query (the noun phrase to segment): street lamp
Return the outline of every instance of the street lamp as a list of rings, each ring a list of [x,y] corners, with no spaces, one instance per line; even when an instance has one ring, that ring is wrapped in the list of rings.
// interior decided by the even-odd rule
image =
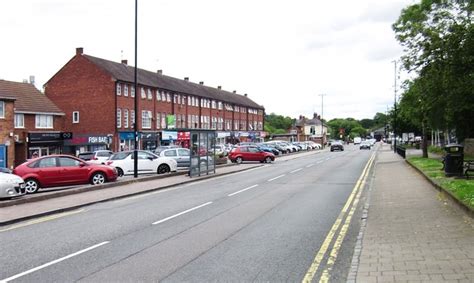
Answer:
[[[135,114],[134,121],[135,121],[134,126],[134,154],[133,152],[134,160],[134,178],[138,178],[138,122],[138,96],[137,73],[137,8],[137,4],[138,0],[135,0],[135,56],[134,79],[134,86],[135,90],[134,105],[134,116]]]
[[[321,147],[324,148],[324,135],[323,118],[323,100],[325,95],[326,97],[326,94],[319,94],[320,97],[321,95],[321,120],[320,118],[321,126]]]
[[[397,69],[397,61],[395,60],[391,62],[395,63],[394,64],[394,118],[393,123],[394,141],[394,153],[398,152],[397,151],[396,148],[397,144],[396,135],[396,127],[397,109],[396,101],[397,97],[397,73],[396,75]]]

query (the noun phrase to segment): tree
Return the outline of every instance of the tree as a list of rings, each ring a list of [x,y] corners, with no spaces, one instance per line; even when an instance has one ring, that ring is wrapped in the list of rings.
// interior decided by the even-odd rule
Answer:
[[[278,115],[274,113],[272,113],[268,115],[265,115],[265,131],[270,133],[271,134],[280,134],[287,133],[290,128],[294,124],[295,120],[289,117],[285,117],[281,115]]]

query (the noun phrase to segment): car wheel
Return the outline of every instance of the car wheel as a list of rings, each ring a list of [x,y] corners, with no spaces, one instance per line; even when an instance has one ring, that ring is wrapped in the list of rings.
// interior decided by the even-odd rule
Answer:
[[[329,151],[333,152],[335,150],[332,149]]]
[[[271,163],[272,162],[272,158],[270,157],[266,157],[265,159],[265,163]]]
[[[237,157],[235,161],[236,161],[237,164],[241,164],[243,161],[242,157]]]
[[[170,171],[170,167],[166,164],[163,164],[159,165],[159,166],[157,170],[157,174],[162,174],[169,173]]]
[[[117,167],[116,168],[118,176],[119,177],[120,177],[124,176],[124,172],[121,168]]]
[[[96,172],[98,173],[94,173],[91,178],[91,184],[95,185],[99,185],[105,183],[106,179],[104,174],[100,172]]]
[[[25,187],[26,193],[31,194],[36,193],[39,189],[39,184],[37,180],[30,178],[25,181]]]

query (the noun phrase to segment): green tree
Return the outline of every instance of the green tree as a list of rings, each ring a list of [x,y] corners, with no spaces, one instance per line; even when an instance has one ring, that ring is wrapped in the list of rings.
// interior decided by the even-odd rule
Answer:
[[[280,134],[287,133],[288,131],[292,126],[295,122],[295,119],[293,119],[289,117],[285,117],[281,115],[278,115],[274,113],[272,113],[268,115],[265,115],[265,131],[270,133],[271,134]]]

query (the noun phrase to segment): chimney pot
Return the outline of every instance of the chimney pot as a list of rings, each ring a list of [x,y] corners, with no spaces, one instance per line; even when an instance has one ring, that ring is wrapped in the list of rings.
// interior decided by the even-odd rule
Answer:
[[[318,117],[317,113],[313,113],[313,119],[317,118]]]
[[[160,68],[160,70],[157,70],[157,73],[161,75],[163,74],[163,72]]]
[[[128,60],[124,59],[122,59],[121,63],[125,65],[128,65]]]
[[[184,79],[185,81],[189,81],[189,77],[185,77]]]
[[[246,98],[248,96],[246,92],[244,95]]]
[[[82,55],[83,53],[83,48],[82,47],[78,47],[77,49],[76,47],[76,55]]]
[[[29,77],[29,83],[33,85],[35,85],[35,76],[31,75]]]
[[[233,90],[233,93],[236,94],[236,90]]]
[[[200,85],[204,85],[204,82],[202,81],[199,82]]]
[[[220,90],[223,88],[220,86],[216,87]]]

